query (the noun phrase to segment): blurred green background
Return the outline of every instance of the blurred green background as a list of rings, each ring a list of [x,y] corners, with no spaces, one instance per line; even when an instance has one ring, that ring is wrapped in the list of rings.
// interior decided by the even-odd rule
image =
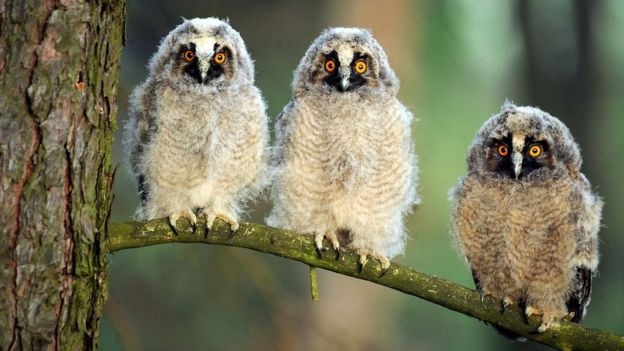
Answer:
[[[412,127],[421,168],[420,192],[424,201],[407,219],[410,238],[405,256],[397,259],[400,263],[473,287],[469,272],[455,250],[449,233],[447,192],[465,171],[465,154],[470,141],[486,118],[497,112],[506,97],[521,105],[536,105],[562,119],[570,127],[583,152],[585,173],[606,202],[601,240],[601,261],[585,325],[624,334],[624,219],[623,212],[624,128],[624,4],[616,0],[606,1],[468,1],[257,1],[159,1],[133,0],[128,2],[127,42],[122,60],[119,125],[125,124],[127,99],[132,88],[146,78],[146,63],[162,37],[185,18],[216,16],[230,19],[231,25],[241,33],[256,63],[256,80],[268,103],[270,117],[274,118],[290,98],[292,73],[303,53],[324,27],[332,26],[355,26],[369,28],[385,49],[402,83],[399,97],[419,119]],[[111,256],[110,293],[101,330],[101,350],[493,350],[545,350],[533,342],[510,343],[479,321],[393,290],[323,271],[319,272],[320,302],[311,302],[306,265],[243,249],[179,244],[124,251]],[[113,220],[128,220],[137,205],[137,193],[124,165],[121,129],[117,131],[114,156],[121,170],[117,173]],[[262,223],[270,205],[264,197],[254,205],[247,219]]]

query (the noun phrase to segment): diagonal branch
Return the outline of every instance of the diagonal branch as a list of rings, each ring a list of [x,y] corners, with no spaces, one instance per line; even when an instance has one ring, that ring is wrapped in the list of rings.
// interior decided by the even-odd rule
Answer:
[[[543,333],[535,333],[540,318],[532,317],[527,322],[519,308],[512,306],[503,311],[500,303],[488,296],[482,303],[477,292],[446,280],[393,263],[385,275],[378,264],[374,261],[369,262],[360,273],[358,266],[358,255],[350,250],[343,250],[338,260],[332,250],[324,253],[323,258],[318,258],[313,242],[312,236],[252,223],[241,222],[239,231],[231,238],[228,226],[221,221],[217,221],[207,237],[205,237],[205,220],[200,220],[197,231],[193,234],[187,220],[179,225],[179,234],[175,234],[166,220],[160,219],[146,222],[122,222],[109,224],[108,247],[110,252],[165,243],[198,243],[242,247],[302,262],[314,267],[318,267],[356,278],[365,280],[413,295],[480,320],[512,331],[534,341],[562,350],[624,350],[624,337],[600,330],[592,329],[570,322],[563,322],[559,330],[549,330]]]

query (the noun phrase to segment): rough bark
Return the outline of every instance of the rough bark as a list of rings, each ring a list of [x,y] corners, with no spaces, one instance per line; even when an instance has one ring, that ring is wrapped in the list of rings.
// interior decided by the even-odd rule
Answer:
[[[12,350],[25,349],[95,349],[97,342],[98,326],[106,291],[106,269],[107,261],[104,234],[111,203],[112,168],[111,163],[112,131],[115,125],[116,94],[125,15],[125,1],[37,0],[0,0],[0,328],[0,348]]]
[[[195,233],[191,232],[190,223],[180,220],[178,234],[174,233],[166,219],[143,222],[133,222],[113,223],[109,225],[109,239],[108,248],[112,252],[121,250],[165,243],[199,243],[242,247],[302,262],[314,267],[318,267],[378,284],[424,299],[483,321],[515,332],[537,342],[562,350],[624,350],[624,337],[599,330],[587,328],[575,323],[563,322],[559,330],[552,329],[539,334],[535,331],[540,324],[539,318],[533,317],[527,321],[519,308],[512,306],[503,311],[500,302],[486,296],[483,302],[477,292],[446,280],[393,263],[385,273],[376,262],[371,261],[360,271],[358,264],[358,255],[350,250],[343,250],[337,260],[333,251],[326,251],[320,259],[317,254],[312,236],[252,223],[240,222],[240,230],[232,237],[230,233],[229,226],[219,221],[206,236],[205,220],[200,220]]]

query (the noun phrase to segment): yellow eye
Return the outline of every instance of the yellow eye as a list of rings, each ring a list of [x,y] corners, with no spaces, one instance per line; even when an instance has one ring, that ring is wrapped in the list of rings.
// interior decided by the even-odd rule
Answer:
[[[329,59],[325,62],[324,66],[325,70],[329,73],[330,73],[334,72],[336,68],[336,64],[334,60],[333,59]]]
[[[195,57],[195,53],[191,50],[186,50],[183,55],[184,59],[188,62],[192,62],[193,61]]]
[[[366,72],[367,70],[367,65],[365,61],[363,60],[357,60],[354,66],[355,70],[358,74],[362,74]]]
[[[225,53],[221,52],[220,52],[216,54],[215,54],[214,58],[214,62],[218,64],[222,64],[226,61],[226,57]]]
[[[509,153],[509,150],[507,146],[505,145],[500,145],[498,148],[498,152],[500,156],[506,157]]]
[[[530,147],[529,151],[529,155],[533,158],[535,158],[541,155],[542,153],[542,147],[538,145],[534,145]]]

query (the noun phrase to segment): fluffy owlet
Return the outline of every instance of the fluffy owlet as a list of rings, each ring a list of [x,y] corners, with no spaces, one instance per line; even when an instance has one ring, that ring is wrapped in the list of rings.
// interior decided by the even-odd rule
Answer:
[[[274,151],[275,180],[272,192],[274,207],[267,220],[268,224],[314,235],[317,249],[321,252],[323,239],[327,238],[337,252],[341,241],[359,252],[361,267],[366,263],[368,254],[379,261],[384,269],[390,266],[389,258],[403,252],[405,244],[403,217],[416,199],[417,166],[410,130],[412,115],[396,98],[399,83],[389,64],[385,52],[368,31],[354,28],[333,28],[325,31],[312,43],[295,72],[293,84],[294,96],[279,116],[276,125],[276,143]]]
[[[562,318],[567,317],[578,323],[583,317],[590,298],[592,276],[598,266],[598,233],[601,219],[602,201],[591,189],[590,184],[580,170],[582,161],[579,149],[567,127],[559,120],[536,108],[520,107],[506,102],[500,113],[489,119],[481,128],[470,147],[467,158],[468,172],[459,182],[454,191],[455,205],[453,223],[458,244],[471,268],[477,289],[484,295],[490,295],[502,300],[504,306],[516,303],[524,306],[526,315],[541,315],[542,322],[537,331],[543,332],[551,326],[557,326]]]
[[[209,230],[216,217],[226,221],[234,232],[238,227],[237,218],[242,204],[260,191],[266,178],[266,155],[268,138],[265,106],[259,90],[254,86],[254,67],[241,36],[226,22],[213,18],[197,18],[185,21],[174,29],[162,40],[158,50],[150,60],[148,78],[133,91],[130,100],[130,120],[127,127],[126,139],[132,171],[138,182],[141,204],[136,217],[147,219],[167,216],[174,227],[178,218],[186,218],[196,225],[196,211],[206,216]]]

